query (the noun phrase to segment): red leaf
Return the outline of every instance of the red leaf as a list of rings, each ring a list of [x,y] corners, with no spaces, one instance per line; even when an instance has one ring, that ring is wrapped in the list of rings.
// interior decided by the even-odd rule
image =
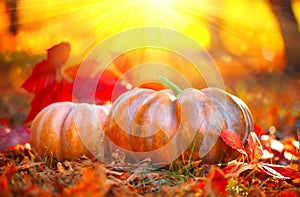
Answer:
[[[25,123],[28,122],[32,121],[39,112],[45,107],[52,102],[52,93],[51,93],[55,85],[56,84],[50,84],[52,85],[48,87],[39,92],[39,94],[36,94],[34,98],[32,99],[31,104],[31,109],[28,114],[26,120],[25,118]]]
[[[299,176],[298,172],[294,169],[291,168],[287,166],[278,165],[270,164],[263,163],[261,164],[258,163],[258,166],[262,172],[268,175],[270,175],[279,179],[292,179],[299,178]]]
[[[53,90],[53,102],[71,101],[72,101],[73,97],[72,90],[73,92],[73,83],[72,83],[67,80],[63,78],[62,78],[59,84],[58,82]]]
[[[63,69],[63,74],[68,77],[74,80],[74,79],[78,77],[83,78],[90,78],[94,76],[95,76],[97,70],[98,72],[99,70],[97,67],[99,66],[99,62],[93,59],[88,59],[83,62],[67,68]],[[82,69],[79,68],[82,67]],[[77,72],[80,71],[80,73]]]
[[[250,160],[253,161],[257,161],[262,157],[263,153],[263,149],[262,145],[255,132],[250,132],[250,133],[247,140],[249,147],[248,151],[249,151],[248,155],[250,156]]]
[[[266,135],[267,133],[262,127],[255,123],[254,124],[254,131],[258,137],[261,137],[262,135]]]
[[[9,127],[9,122],[4,118],[0,118],[0,124],[2,124],[4,126]]]
[[[224,168],[223,171],[227,176],[231,176],[238,175],[247,170],[254,169],[258,170],[259,171],[264,174],[280,179],[290,179],[299,178],[299,174],[296,170],[286,166],[263,163],[260,163],[259,160],[262,157],[263,153],[263,148],[255,132],[251,132],[247,140],[249,145],[248,154],[250,157],[250,163],[235,163]]]
[[[6,176],[2,175],[0,177],[0,196],[11,196],[9,193],[9,181],[8,181]]]
[[[57,66],[61,67],[61,65],[65,64],[67,61],[69,57],[71,48],[69,43],[63,42],[59,44],[58,44],[47,50],[47,59],[54,63],[57,63]]]
[[[227,175],[225,176],[232,177],[238,175],[248,170],[253,170],[255,168],[256,164],[254,163],[237,163],[230,165],[222,169],[224,173],[225,174]]]
[[[17,172],[18,168],[15,164],[11,163],[13,164],[10,164],[6,165],[4,169],[3,174],[4,175],[8,178],[6,179],[9,179]]]
[[[109,70],[105,70],[104,72],[97,70],[98,62],[94,60],[86,60],[84,63],[87,69],[83,69],[78,73],[81,64],[63,70],[65,75],[62,75],[62,66],[67,60],[70,54],[70,45],[67,43],[62,43],[52,47],[47,51],[48,53],[47,59],[35,65],[32,74],[22,85],[23,88],[30,92],[36,94],[31,102],[31,109],[25,121],[26,122],[32,121],[39,112],[44,108],[54,102],[70,101],[85,102],[89,103],[102,104],[115,98],[126,91],[126,84],[125,84],[119,80],[120,72]],[[74,92],[74,88],[81,91],[77,92]],[[69,80],[66,80],[68,76]]]
[[[104,71],[103,71],[99,80],[98,79],[98,84],[96,94],[97,99],[99,99],[103,101],[113,101],[119,96],[123,93],[127,91],[129,88],[125,86],[128,84],[126,81],[121,81],[119,78],[119,73],[116,72],[112,70],[106,70]]]
[[[288,189],[281,191],[278,195],[278,197],[298,197],[300,196],[300,192],[299,188],[297,189]]]
[[[214,166],[212,166],[208,174],[208,176],[205,182],[204,192],[204,196],[226,196],[226,192],[225,188],[228,184],[228,180],[225,177],[224,173],[218,168]]]
[[[45,107],[50,104],[56,101],[55,96],[56,98],[56,91],[60,88],[61,84],[59,80],[61,77],[60,72],[63,65],[67,60],[69,56],[70,52],[70,45],[67,43],[60,43],[47,50],[48,54],[47,59],[35,65],[32,72],[31,76],[21,85],[27,91],[35,94],[35,96],[31,102],[31,109],[25,121],[25,122],[29,122],[33,120],[36,115]]]
[[[98,104],[102,104],[108,101],[114,101],[117,97],[129,89],[126,88],[126,81],[120,81],[119,77],[119,73],[112,70],[106,70],[102,71],[100,70],[93,76],[88,77],[88,73],[83,73],[77,74],[74,80],[74,87],[75,91],[73,97],[78,102],[85,102]],[[68,69],[67,71],[70,76],[74,76],[74,70]]]
[[[35,68],[34,66],[31,76],[20,86],[22,87],[29,92],[33,93],[37,93],[43,89],[55,83],[58,74],[60,74],[60,70],[62,66],[66,61],[69,56],[70,52],[70,45],[67,43],[60,43],[47,50],[48,54],[47,59],[35,65]]]
[[[232,148],[245,155],[247,155],[246,151],[240,138],[237,133],[231,130],[223,130],[220,132],[220,136],[225,143]]]
[[[56,68],[52,66],[51,62],[49,60],[45,60],[35,65],[35,68],[34,66],[31,76],[20,86],[29,92],[32,93],[37,93],[41,90],[55,83],[56,75]]]

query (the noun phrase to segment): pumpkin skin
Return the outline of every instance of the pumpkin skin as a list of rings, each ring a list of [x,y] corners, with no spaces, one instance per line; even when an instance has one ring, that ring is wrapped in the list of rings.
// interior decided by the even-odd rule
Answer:
[[[103,162],[110,153],[110,147],[108,146],[104,135],[103,128],[110,106],[108,105],[103,106],[84,103],[58,102],[50,105],[45,108],[36,116],[31,125],[30,138],[30,143],[33,150],[42,158],[45,156],[52,156],[58,160],[75,159],[83,155],[85,155],[91,158],[96,157]]]
[[[243,143],[245,143],[248,135],[253,129],[253,123],[251,114],[245,103],[238,98],[220,89],[214,88],[208,88],[201,90],[190,88],[185,90],[176,97],[170,90],[164,90],[156,91],[148,89],[136,88],[121,95],[113,104],[107,119],[105,129],[105,133],[112,143],[113,149],[119,148],[126,153],[129,161],[134,162],[150,157],[154,163],[159,163],[166,165],[180,156],[194,160],[201,160],[205,163],[211,163],[226,162],[235,159],[239,154],[223,142],[219,135],[222,130],[229,129],[235,131],[240,137]]]

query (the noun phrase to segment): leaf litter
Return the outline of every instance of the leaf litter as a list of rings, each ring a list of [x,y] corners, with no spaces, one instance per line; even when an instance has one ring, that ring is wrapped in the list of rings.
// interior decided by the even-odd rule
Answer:
[[[291,176],[296,170],[280,165],[258,163],[249,165],[245,161],[242,166],[238,162],[234,164],[229,164],[224,167],[217,165],[200,165],[190,169],[190,174],[183,174],[173,170],[167,169],[158,169],[153,167],[149,158],[134,164],[130,164],[126,163],[124,156],[120,151],[115,152],[116,155],[112,164],[106,165],[94,159],[90,159],[84,156],[71,161],[58,161],[50,157],[41,159],[36,158],[31,150],[19,145],[0,152],[0,196],[111,196],[237,196],[247,196],[250,194],[266,194],[270,196],[284,195],[292,193],[300,194],[299,187],[300,179],[298,175]],[[255,165],[263,167],[268,173],[256,169]],[[235,173],[229,172],[235,164]]]

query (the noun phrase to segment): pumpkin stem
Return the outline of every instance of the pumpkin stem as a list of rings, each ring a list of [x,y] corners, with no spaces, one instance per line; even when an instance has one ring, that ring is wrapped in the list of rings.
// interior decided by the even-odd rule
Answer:
[[[175,96],[176,96],[184,91],[181,90],[183,89],[181,89],[176,85],[172,82],[166,78],[162,76],[158,76],[158,81],[160,82],[166,87],[170,89],[171,89]]]

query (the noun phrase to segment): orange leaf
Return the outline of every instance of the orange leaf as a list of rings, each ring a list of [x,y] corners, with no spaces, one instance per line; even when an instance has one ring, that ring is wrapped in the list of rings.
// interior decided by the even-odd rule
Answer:
[[[6,176],[2,175],[0,177],[0,196],[9,196],[9,186],[8,181]]]
[[[110,186],[108,182],[105,174],[105,170],[103,166],[96,166],[96,169],[92,169],[88,168],[83,171],[82,177],[80,180],[76,181],[76,184],[69,188],[65,188],[63,192],[63,196],[92,196],[105,196],[106,192],[109,190]]]

